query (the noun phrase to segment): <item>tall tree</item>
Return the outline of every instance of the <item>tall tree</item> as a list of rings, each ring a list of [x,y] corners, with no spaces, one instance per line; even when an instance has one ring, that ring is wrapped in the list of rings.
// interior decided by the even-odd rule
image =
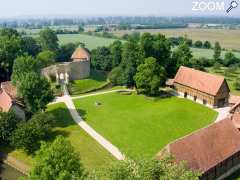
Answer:
[[[118,66],[121,62],[122,56],[122,45],[121,41],[117,41],[119,40],[115,41],[110,45],[110,50],[112,58],[112,66],[113,68]]]
[[[81,163],[79,156],[74,150],[72,146],[69,141],[65,140],[64,137],[60,136],[56,138],[52,144],[49,144],[43,143],[35,158],[35,163],[29,177],[29,180],[44,180],[48,179],[63,180],[67,180],[84,179],[83,177],[85,176],[84,169]]]
[[[223,61],[223,63],[225,66],[229,66],[237,63],[240,62],[240,60],[237,58],[236,57],[233,52],[229,51],[225,54]]]
[[[186,42],[183,42],[173,51],[172,56],[173,61],[176,66],[176,70],[177,69],[182,65],[184,66],[188,66],[190,65],[190,61],[193,56],[191,50]]]
[[[112,69],[112,58],[110,50],[108,47],[102,46],[104,47],[99,47],[96,49],[92,51],[91,61],[92,65],[95,69],[100,70],[108,71]]]
[[[38,114],[34,114],[30,120],[19,123],[17,127],[12,134],[11,141],[11,145],[16,148],[21,149],[27,152],[28,153],[32,153],[37,150],[40,146],[40,141],[45,140],[51,131],[52,128],[54,124],[54,117],[48,114],[44,113],[36,113]]]
[[[54,99],[53,92],[51,89],[51,88],[50,84],[46,78],[34,72],[29,72],[31,73],[27,73],[25,77],[21,80],[21,82],[18,86],[18,91],[20,95],[23,99],[29,112],[33,113],[37,112],[41,110],[45,110],[46,109],[46,105]]]
[[[17,56],[18,56],[24,53],[22,51],[21,48],[21,38],[19,34],[18,34],[16,30],[8,29],[1,29],[0,32],[0,81],[10,80],[10,75],[11,77],[13,63]]]
[[[36,58],[41,68],[43,68],[51,65],[55,63],[56,53],[52,51],[47,50],[40,52],[37,56],[37,58]]]
[[[20,85],[22,81],[29,72],[34,72],[39,73],[40,69],[40,66],[37,60],[30,56],[20,56],[22,57],[18,57],[14,62],[13,68],[13,72],[11,78],[13,84],[17,86],[19,83]]]
[[[213,57],[216,62],[219,62],[221,59],[221,47],[219,43],[220,42],[216,42],[214,48],[214,53]]]
[[[40,38],[39,36],[41,46],[43,50],[47,50],[54,51],[56,52],[58,48],[58,38],[54,31],[49,28],[45,28],[44,30],[40,31]]]
[[[72,55],[75,50],[81,43],[80,42],[78,43],[68,43],[60,46],[58,53],[58,55],[57,60],[61,62],[71,61],[70,60]]]
[[[132,85],[134,85],[134,80],[133,78],[136,73],[136,72],[138,65],[142,64],[144,60],[143,56],[144,58],[143,52],[137,42],[133,41],[129,41],[124,44],[123,49],[122,56],[122,60],[121,67],[123,71],[121,71],[125,74],[125,78],[123,79],[127,82],[123,82],[123,84],[131,86]]]
[[[35,57],[41,50],[41,48],[39,44],[35,38],[26,36],[22,38],[22,50],[28,54],[29,55]]]
[[[158,64],[156,59],[152,57],[145,59],[145,63],[138,66],[136,76],[135,74],[134,79],[136,84],[137,90],[138,93],[142,93],[148,95],[156,95],[159,93],[159,89],[161,85],[165,82],[166,77],[164,68],[162,67]]]
[[[8,143],[12,135],[12,132],[16,129],[17,125],[21,120],[17,118],[15,114],[14,113],[10,111],[9,113],[1,112],[0,113],[0,144],[4,144]]]

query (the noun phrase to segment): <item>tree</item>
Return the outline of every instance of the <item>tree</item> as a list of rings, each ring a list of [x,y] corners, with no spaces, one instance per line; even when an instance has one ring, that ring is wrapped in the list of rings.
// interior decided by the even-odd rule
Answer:
[[[41,46],[43,50],[48,50],[56,52],[58,48],[58,38],[54,31],[49,28],[45,28],[44,30],[40,31],[39,35],[41,36],[39,38]]]
[[[134,80],[133,78],[136,72],[138,65],[142,64],[144,60],[143,56],[143,52],[139,46],[135,41],[129,41],[124,44],[122,54],[122,61],[120,65],[123,71],[122,71],[124,75],[124,80],[123,84],[126,85],[130,86],[134,85]]]
[[[222,65],[218,62],[216,62],[213,67],[213,68],[215,72],[220,70]]]
[[[84,27],[82,26],[78,26],[78,31],[79,33],[84,32]]]
[[[170,58],[171,52],[171,44],[165,36],[160,34],[154,36],[149,33],[145,33],[141,36],[140,45],[142,50],[143,50],[145,58],[152,57],[156,58],[159,63],[165,67],[168,63]]]
[[[115,67],[110,73],[108,77],[109,81],[114,85],[125,85],[125,81],[126,83],[128,79],[126,78],[128,77],[125,73],[121,66],[117,66],[119,67]]]
[[[230,51],[228,51],[225,55],[224,60],[223,58],[223,63],[225,66],[229,66],[235,64],[239,61],[234,54]]]
[[[173,52],[172,57],[174,64],[176,64],[176,68],[177,70],[180,66],[184,65],[182,66],[189,66],[190,64],[190,60],[191,60],[193,56],[192,57],[192,53],[189,47],[186,42],[184,42],[180,44]]]
[[[43,68],[51,65],[55,63],[55,60],[56,56],[55,52],[47,50],[46,50],[44,51],[43,51],[38,54],[36,60],[37,58],[38,63],[39,63],[41,68]]]
[[[38,73],[40,72],[40,65],[37,60],[30,56],[20,56],[14,61],[13,70],[12,76],[11,79],[14,85],[18,86],[19,83],[20,85],[22,81],[29,72],[33,72]]]
[[[205,41],[203,45],[204,48],[209,49],[210,49],[212,45],[211,44],[209,41]]]
[[[65,138],[61,136],[60,136],[56,138],[52,144],[43,143],[35,158],[35,163],[33,168],[29,176],[29,180],[44,180],[48,179],[61,180],[68,180],[83,179],[85,175],[84,169],[81,163],[79,156],[74,150],[72,146],[69,141],[65,140]]]
[[[112,68],[116,67],[121,63],[122,55],[122,45],[121,41],[117,41],[119,40],[115,41],[110,45],[110,50],[112,58]]]
[[[18,91],[20,95],[23,99],[26,105],[27,110],[32,113],[34,113],[40,110],[44,110],[46,109],[46,105],[54,99],[53,92],[51,89],[51,88],[50,84],[46,78],[34,72],[29,72],[31,73],[27,73],[26,75],[18,86]]]
[[[32,37],[26,36],[22,38],[22,43],[21,41],[22,46],[22,50],[27,53],[27,54],[31,56],[36,57],[36,56],[41,50],[41,48],[39,44],[36,39],[35,39]]]
[[[166,77],[164,68],[160,66],[155,58],[150,57],[150,58],[145,59],[145,63],[138,66],[136,76],[135,74],[134,79],[136,84],[137,90],[138,93],[142,93],[148,95],[156,95],[159,93],[159,89],[161,85],[165,82]]]
[[[1,29],[0,32],[0,81],[3,81],[10,80],[10,77],[12,72],[12,68],[14,61],[17,57],[18,56],[22,55],[23,53],[21,49],[21,38],[19,34],[15,30],[11,29]]]
[[[158,160],[153,159],[147,160],[146,159],[140,160],[136,160],[126,159],[126,160],[114,163],[107,167],[105,171],[101,171],[95,172],[89,175],[87,179],[92,180],[104,179],[119,180],[161,180],[159,179],[166,180],[173,180],[177,179],[182,180],[199,180],[198,175],[199,177],[200,173],[187,170],[186,165],[185,163],[181,162],[177,164],[172,162],[172,158],[164,158],[166,159]]]
[[[16,129],[17,125],[20,121],[20,119],[18,119],[14,113],[10,111],[9,113],[1,112],[0,113],[0,144],[5,144],[9,143],[9,141],[12,135],[12,132]]]
[[[11,138],[11,143],[13,147],[24,150],[28,153],[32,153],[38,149],[40,145],[40,141],[44,140],[50,132],[55,122],[54,117],[48,114],[42,113],[37,113],[28,121],[19,123],[17,127],[14,131]]]
[[[236,90],[240,90],[240,78],[239,77],[237,78],[236,79],[234,83],[234,86]]]
[[[112,58],[111,53],[108,47],[102,46],[104,47],[99,47],[96,49],[92,51],[91,60],[92,65],[95,69],[100,70],[108,71],[112,69]]]
[[[199,40],[195,42],[194,45],[196,48],[202,48],[203,46],[203,45],[202,41]]]
[[[61,62],[64,61],[64,62],[69,61],[70,61],[72,55],[75,50],[80,44],[81,43],[66,43],[68,44],[61,45],[59,49],[58,54],[57,60]]]
[[[216,62],[220,62],[221,58],[220,60],[221,54],[221,47],[219,43],[220,42],[216,42],[214,48],[214,53],[213,57]]]

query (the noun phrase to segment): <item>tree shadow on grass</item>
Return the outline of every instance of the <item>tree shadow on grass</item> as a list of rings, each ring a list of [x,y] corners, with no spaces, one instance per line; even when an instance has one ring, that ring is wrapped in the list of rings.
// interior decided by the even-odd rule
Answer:
[[[86,110],[81,109],[77,109],[77,111],[81,117],[84,121],[86,120],[86,116],[87,114]]]

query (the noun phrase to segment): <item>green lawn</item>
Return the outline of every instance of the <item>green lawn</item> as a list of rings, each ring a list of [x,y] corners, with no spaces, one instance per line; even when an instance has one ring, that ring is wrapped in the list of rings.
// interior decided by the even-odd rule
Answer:
[[[114,157],[111,155],[100,145],[93,139],[74,122],[71,117],[69,112],[66,108],[65,104],[61,103],[53,105],[52,105],[48,107],[48,112],[52,114],[56,117],[57,121],[57,123],[56,127],[53,132],[52,137],[54,137],[57,135],[62,135],[69,139],[71,143],[74,147],[76,151],[80,154],[80,157],[84,165],[87,169],[92,170],[98,168],[107,164],[113,161],[114,161]]]
[[[54,115],[57,121],[53,130],[49,137],[49,141],[51,141],[58,135],[62,135],[68,139],[74,147],[79,154],[81,159],[84,166],[87,170],[93,170],[97,168],[101,167],[115,160],[113,156],[110,154],[84,131],[72,120],[71,116],[64,103],[57,104],[48,106],[47,112]],[[33,160],[31,156],[19,150],[13,150],[7,147],[0,147],[0,151],[2,151],[23,162],[31,167],[33,163]]]
[[[70,84],[68,86],[69,91],[71,95],[77,95],[81,94],[98,89],[107,85],[108,83],[107,79],[107,75],[104,73],[92,70],[91,69],[91,73],[89,78],[81,80],[77,80],[70,82]]]
[[[232,94],[239,95],[240,95],[240,91],[235,89],[234,84],[237,77],[240,77],[240,68],[237,68],[236,71],[233,71],[229,72],[226,74],[223,72],[228,68],[226,67],[222,67],[221,69],[217,70],[217,71],[212,68],[207,68],[207,71],[211,73],[223,76],[226,78],[228,84]]]
[[[129,156],[139,157],[146,156],[146,157],[153,156],[171,141],[184,136],[200,128],[204,127],[213,122],[217,115],[216,112],[204,106],[195,103],[191,101],[174,97],[163,99],[150,99],[143,96],[133,94],[131,95],[122,95],[118,93],[111,93],[113,94],[108,94],[80,99],[75,100],[74,102],[80,114],[92,127],[120,149],[123,152]],[[100,102],[101,106],[95,106],[96,102]]]

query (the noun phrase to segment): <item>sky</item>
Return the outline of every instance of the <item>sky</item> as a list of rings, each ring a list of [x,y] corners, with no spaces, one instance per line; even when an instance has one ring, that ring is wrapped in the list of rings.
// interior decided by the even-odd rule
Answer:
[[[214,2],[225,3],[225,8],[227,8],[232,0],[0,0],[0,19],[1,17],[36,16],[75,15],[76,16],[99,16],[114,15],[112,16],[121,15],[126,16],[131,15],[154,16],[213,16],[229,16],[240,17],[240,0],[235,0],[239,2],[239,6],[231,11],[228,15],[225,10],[217,10],[211,11],[207,9],[203,10],[206,6],[204,5]],[[196,1],[198,4],[202,3],[201,6],[202,10],[199,12],[199,6],[195,6],[197,10],[193,11],[192,9]]]

